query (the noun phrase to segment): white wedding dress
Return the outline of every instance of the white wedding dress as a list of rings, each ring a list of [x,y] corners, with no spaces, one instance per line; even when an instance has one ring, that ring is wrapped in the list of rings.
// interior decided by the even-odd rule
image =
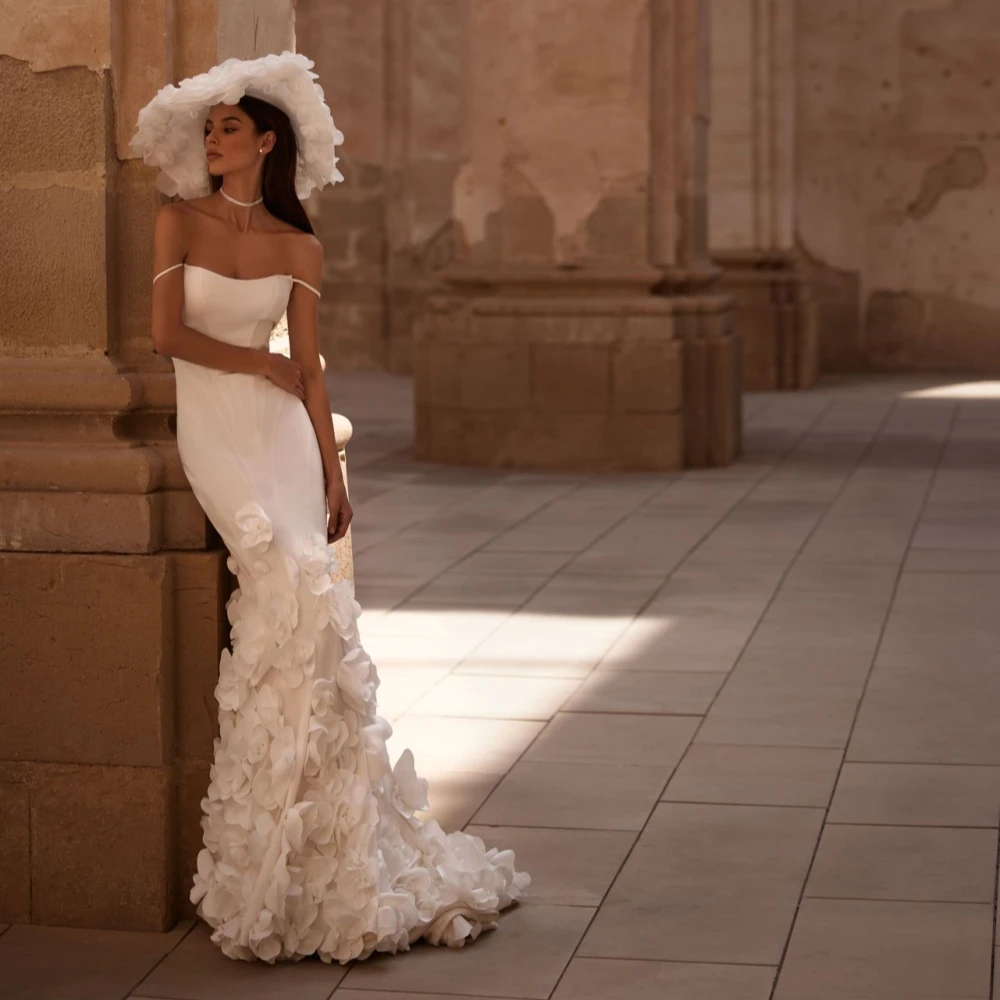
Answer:
[[[408,749],[391,768],[385,744],[392,728],[376,715],[377,671],[358,640],[358,607],[349,580],[336,581],[336,560],[326,540],[327,515],[320,451],[305,404],[263,377],[218,371],[176,359],[177,439],[182,464],[195,495],[225,543],[239,584],[228,603],[233,651],[223,651],[216,691],[220,723],[207,795],[202,801],[204,840],[190,897],[224,953],[233,959],[296,960],[315,953],[327,963],[405,949],[418,938],[458,947],[488,928],[531,880],[516,870],[512,851],[487,850],[480,839],[457,831],[446,835],[436,823],[413,815],[426,806],[427,782],[417,777]],[[265,349],[275,323],[283,316],[296,278],[289,275],[236,279],[183,263],[184,324],[223,342]]]

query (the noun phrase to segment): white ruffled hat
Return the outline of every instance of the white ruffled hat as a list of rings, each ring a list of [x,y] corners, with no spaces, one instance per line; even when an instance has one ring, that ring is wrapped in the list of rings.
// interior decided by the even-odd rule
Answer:
[[[204,124],[209,108],[218,103],[235,105],[246,94],[274,104],[288,115],[295,133],[298,149],[295,184],[298,199],[305,199],[313,190],[345,179],[338,169],[335,147],[343,142],[343,135],[335,126],[321,87],[315,81],[318,75],[310,71],[315,63],[302,54],[287,51],[251,60],[230,58],[203,73],[163,87],[138,115],[136,133],[130,143],[131,149],[147,163],[160,168],[156,186],[164,193],[188,199],[212,193],[204,146]]]

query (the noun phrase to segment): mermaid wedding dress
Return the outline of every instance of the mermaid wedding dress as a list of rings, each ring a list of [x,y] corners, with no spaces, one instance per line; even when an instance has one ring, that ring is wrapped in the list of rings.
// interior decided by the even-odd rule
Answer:
[[[385,744],[392,727],[376,715],[377,672],[358,639],[358,607],[350,581],[336,580],[336,558],[326,540],[326,506],[321,459],[312,424],[303,403],[263,377],[219,371],[175,359],[178,452],[193,491],[230,552],[229,565],[240,585],[227,604],[233,648],[222,653],[218,682],[219,728],[207,797],[202,800],[204,840],[191,893],[199,914],[213,929],[212,939],[231,959],[277,961],[316,955],[329,964],[407,949],[417,938],[458,947],[494,925],[499,912],[519,896],[530,876],[515,871],[513,852],[486,848],[480,839],[457,831],[446,835],[436,823],[413,815],[426,806],[427,782],[417,776],[409,749],[391,768]],[[183,263],[184,324],[221,341],[265,350],[274,325],[284,314],[296,278],[280,274],[257,279],[236,279]]]

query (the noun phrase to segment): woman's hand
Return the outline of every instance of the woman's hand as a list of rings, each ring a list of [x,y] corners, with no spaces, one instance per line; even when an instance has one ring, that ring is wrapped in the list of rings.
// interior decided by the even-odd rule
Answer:
[[[281,354],[268,352],[264,370],[265,377],[282,389],[294,395],[301,400],[305,400],[305,387],[301,364]]]
[[[327,487],[327,503],[329,512],[328,535],[328,541],[332,544],[345,536],[353,516],[353,511],[348,499],[346,487],[341,477],[337,476]]]

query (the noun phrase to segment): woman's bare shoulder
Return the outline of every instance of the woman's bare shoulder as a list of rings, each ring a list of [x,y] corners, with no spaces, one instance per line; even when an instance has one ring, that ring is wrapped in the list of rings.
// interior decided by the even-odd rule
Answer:
[[[294,251],[297,255],[301,255],[304,260],[312,260],[316,258],[322,258],[323,252],[322,244],[315,235],[293,227],[293,231],[289,234]]]
[[[321,276],[323,265],[323,248],[321,243],[313,234],[298,230],[296,234],[290,237],[289,250],[287,255],[296,276],[314,281]]]
[[[169,202],[159,206],[154,222],[154,245],[166,245],[172,249],[176,249],[184,244],[187,230],[186,219],[181,203]]]
[[[293,276],[307,282],[315,287],[319,287],[322,281],[323,269],[323,248],[321,243],[313,234],[298,230],[297,235],[290,237],[289,250],[286,256]]]

